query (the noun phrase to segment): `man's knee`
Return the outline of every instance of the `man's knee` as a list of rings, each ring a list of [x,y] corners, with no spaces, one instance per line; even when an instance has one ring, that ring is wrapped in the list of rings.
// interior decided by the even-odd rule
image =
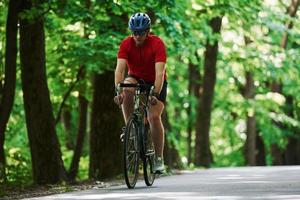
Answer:
[[[148,118],[148,119],[151,124],[154,123],[162,121],[161,120],[161,116],[158,114],[151,114]]]
[[[124,88],[123,90],[124,94],[124,98],[130,99],[133,98],[135,90],[133,89],[135,88]]]

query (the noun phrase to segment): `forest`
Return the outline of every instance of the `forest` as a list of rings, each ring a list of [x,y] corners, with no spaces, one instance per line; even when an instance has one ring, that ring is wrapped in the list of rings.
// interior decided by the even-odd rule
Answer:
[[[299,8],[300,0],[241,0],[237,1],[221,0],[151,0],[145,1],[113,0],[0,0],[0,187],[10,185],[22,187],[34,184],[40,185],[89,180],[105,180],[122,176],[122,144],[119,138],[124,122],[120,108],[113,102],[114,94],[114,74],[119,46],[122,40],[131,34],[128,28],[128,21],[131,15],[137,12],[146,12],[152,20],[151,33],[161,37],[166,45],[168,57],[166,65],[168,86],[167,103],[162,117],[165,129],[165,140],[164,159],[169,173],[174,169],[190,169],[220,167],[245,166],[300,165],[300,13]],[[6,192],[0,188],[1,195]]]

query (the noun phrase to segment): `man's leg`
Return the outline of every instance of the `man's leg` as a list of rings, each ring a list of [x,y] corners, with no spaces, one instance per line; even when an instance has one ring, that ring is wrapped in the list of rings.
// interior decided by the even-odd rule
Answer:
[[[124,88],[123,93],[124,91],[124,97],[122,107],[123,114],[126,125],[128,121],[131,114],[133,113],[134,109],[134,95],[135,89],[133,88]],[[137,82],[134,78],[130,77],[127,77],[124,81],[124,83],[137,83]]]
[[[148,114],[148,120],[149,120],[152,137],[153,142],[155,147],[155,153],[157,157],[163,157],[164,141],[164,128],[162,122],[161,116],[164,108],[164,104],[160,101],[159,102],[158,100],[156,105],[150,105],[150,106]]]

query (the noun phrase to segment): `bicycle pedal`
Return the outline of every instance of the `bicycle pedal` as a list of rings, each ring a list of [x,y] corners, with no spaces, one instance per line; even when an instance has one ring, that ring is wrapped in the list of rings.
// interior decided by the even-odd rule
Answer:
[[[156,172],[155,170],[153,174],[159,175],[163,175],[164,173],[164,171],[161,171],[157,170]]]
[[[120,136],[121,143],[122,142],[124,142],[124,138],[125,134],[123,132]]]

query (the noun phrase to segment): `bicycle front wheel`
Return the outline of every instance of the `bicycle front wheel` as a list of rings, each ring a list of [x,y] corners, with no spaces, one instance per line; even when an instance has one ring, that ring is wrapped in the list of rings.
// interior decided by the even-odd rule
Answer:
[[[126,184],[129,189],[134,188],[137,181],[138,175],[139,157],[138,128],[136,121],[132,118],[128,121],[125,131],[124,152],[124,172]]]
[[[155,175],[153,172],[154,160],[155,156],[155,152],[151,134],[149,126],[149,124],[148,124],[146,125],[145,126],[145,133],[144,131],[145,137],[144,141],[145,143],[145,156],[143,161],[143,165],[144,179],[147,186],[152,186],[153,183],[155,179]]]

